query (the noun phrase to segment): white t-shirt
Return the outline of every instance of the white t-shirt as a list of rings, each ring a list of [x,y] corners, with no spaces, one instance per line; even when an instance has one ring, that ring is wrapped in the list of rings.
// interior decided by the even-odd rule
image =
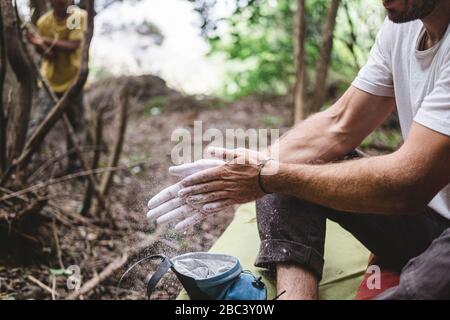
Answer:
[[[376,42],[370,53],[369,60],[354,81],[353,86],[372,94],[380,96],[394,96],[396,101],[403,136],[406,140],[413,121],[450,137],[450,26],[440,42],[433,47],[425,51],[419,51],[418,48],[425,31],[422,21],[418,20],[402,24],[396,24],[386,19],[377,37]],[[450,219],[450,183],[430,202],[429,206],[446,218]]]

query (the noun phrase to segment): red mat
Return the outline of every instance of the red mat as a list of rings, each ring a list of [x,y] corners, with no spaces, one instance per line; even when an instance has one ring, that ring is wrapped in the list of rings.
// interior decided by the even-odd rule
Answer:
[[[379,280],[379,286],[376,286],[377,282],[373,280],[375,275],[374,270],[369,269],[367,270],[372,271],[366,273],[363,280],[360,285],[355,298],[357,300],[369,300],[374,298],[386,290],[395,286],[399,284],[400,277],[399,273],[391,271],[387,269],[380,266]],[[376,258],[373,256],[370,260],[369,267],[372,265],[376,265]]]

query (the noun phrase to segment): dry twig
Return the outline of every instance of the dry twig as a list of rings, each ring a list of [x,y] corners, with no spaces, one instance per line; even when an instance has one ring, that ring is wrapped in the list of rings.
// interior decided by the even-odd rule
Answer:
[[[22,196],[26,194],[52,185],[69,181],[82,177],[88,176],[92,174],[98,174],[102,173],[106,171],[114,171],[121,170],[136,166],[145,163],[141,161],[129,166],[120,166],[112,168],[103,168],[74,173],[60,178],[54,178],[49,180],[45,182],[41,182],[27,188],[9,194],[0,198],[0,202],[10,199]]]
[[[164,229],[159,227],[155,232],[146,239],[141,242],[135,246],[126,248],[122,250],[123,254],[119,257],[114,260],[103,269],[99,274],[95,276],[84,284],[79,290],[73,293],[66,297],[67,300],[73,300],[78,299],[82,297],[85,298],[89,296],[94,288],[102,282],[114,274],[118,270],[126,264],[130,257],[140,253],[143,250],[151,246],[163,235]]]
[[[49,293],[54,297],[58,296],[58,293],[56,292],[51,288],[40,281],[34,277],[30,275],[28,275],[27,278],[32,282],[37,285],[41,288]]]

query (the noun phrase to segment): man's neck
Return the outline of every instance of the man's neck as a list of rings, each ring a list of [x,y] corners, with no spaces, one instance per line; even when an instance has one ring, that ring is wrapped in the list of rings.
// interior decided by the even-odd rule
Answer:
[[[427,40],[425,44],[426,49],[430,48],[439,42],[444,35],[449,25],[450,21],[450,1],[442,0],[440,3],[431,14],[424,18],[422,20],[427,33]]]

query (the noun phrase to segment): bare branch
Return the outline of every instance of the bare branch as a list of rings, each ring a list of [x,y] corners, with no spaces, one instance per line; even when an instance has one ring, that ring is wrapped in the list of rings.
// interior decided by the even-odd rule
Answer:
[[[30,0],[30,6],[32,11],[32,15],[31,20],[34,24],[36,24],[38,20],[48,9],[47,1],[45,0]]]
[[[317,62],[316,69],[315,90],[313,103],[308,113],[309,114],[320,111],[326,98],[326,80],[331,59],[331,55],[333,46],[333,37],[337,15],[341,0],[331,0],[329,6],[326,21],[322,33],[322,40],[320,52],[320,56]]]
[[[305,0],[298,0],[297,10],[295,16],[295,33],[295,52],[296,74],[296,79],[294,87],[293,96],[294,118],[294,122],[297,123],[305,118],[305,98],[306,76],[305,46],[306,37],[305,31],[306,27],[305,18],[306,14],[305,9]]]
[[[131,247],[127,247],[122,250],[123,254],[119,257],[114,260],[109,264],[97,275],[88,281],[77,291],[73,293],[66,297],[66,300],[75,300],[81,297],[87,297],[92,291],[95,287],[105,280],[111,276],[118,270],[126,264],[130,257],[140,253],[143,250],[151,246],[158,241],[165,231],[163,228],[158,228],[155,232],[146,239],[141,242],[135,246]]]
[[[108,163],[108,167],[114,167],[118,164],[122,150],[125,137],[126,130],[127,124],[128,99],[128,92],[125,86],[120,92],[117,99],[119,106],[119,115],[117,121],[117,133],[114,144],[113,150],[109,159]],[[113,172],[105,172],[102,178],[100,189],[100,193],[103,197],[107,195],[113,176]],[[97,207],[94,212],[98,211]]]
[[[350,39],[346,41],[343,41],[346,46],[351,53],[353,57],[355,66],[357,70],[361,69],[356,51],[357,39],[358,41],[355,26],[352,17],[351,18],[349,7],[347,1],[344,1],[343,4],[350,30]]]
[[[45,182],[41,182],[29,187],[7,195],[1,198],[0,197],[0,202],[10,199],[14,198],[18,198],[26,194],[40,189],[45,188],[51,185],[62,183],[76,179],[82,177],[88,176],[94,174],[98,174],[103,173],[107,171],[115,171],[122,170],[143,164],[145,163],[141,161],[127,166],[120,166],[112,168],[102,168],[98,169],[79,172],[72,174],[59,178],[53,178]]]
[[[102,142],[103,136],[102,138],[103,132],[103,114],[106,109],[102,107],[99,111],[95,112],[94,125],[94,145],[98,147],[95,152],[92,160],[91,169],[97,169],[99,160],[100,160],[101,150],[99,147]],[[85,194],[83,202],[81,214],[83,215],[87,214],[91,207],[92,202],[93,190],[93,184],[89,181]]]
[[[6,73],[7,66],[6,57],[6,51],[4,39],[4,32],[2,14],[1,15],[2,9],[0,5],[0,98],[1,96],[0,103],[0,172],[3,173],[7,166],[6,159],[6,147],[7,143],[6,134],[6,116],[5,112],[3,95]]]

